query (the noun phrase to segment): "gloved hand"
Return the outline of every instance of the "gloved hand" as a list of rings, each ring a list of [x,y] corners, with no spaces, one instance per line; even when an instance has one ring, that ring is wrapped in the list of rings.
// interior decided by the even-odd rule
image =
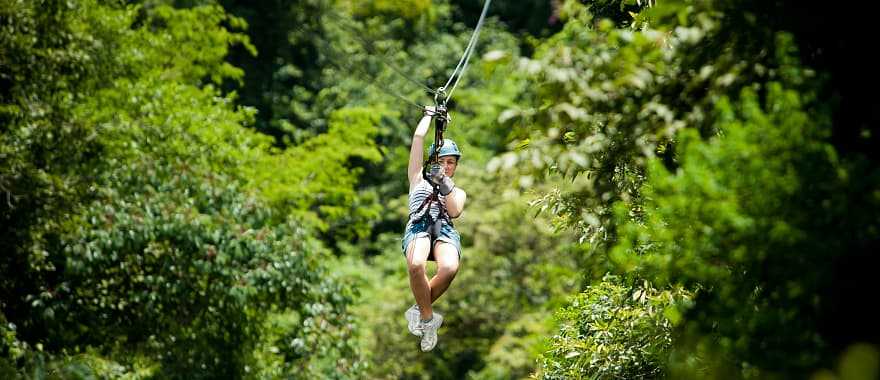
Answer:
[[[441,195],[445,196],[452,192],[455,186],[451,178],[445,175],[442,166],[435,164],[431,166],[429,173],[429,178],[432,183],[438,186]]]

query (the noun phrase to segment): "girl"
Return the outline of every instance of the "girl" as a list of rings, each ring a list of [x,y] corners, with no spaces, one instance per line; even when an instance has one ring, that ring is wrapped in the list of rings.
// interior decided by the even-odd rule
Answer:
[[[432,166],[426,180],[423,175],[423,157],[424,141],[435,112],[433,107],[426,107],[425,112],[413,135],[408,168],[409,188],[409,218],[404,235],[402,248],[407,261],[411,288],[416,302],[405,314],[410,332],[421,337],[421,351],[431,351],[437,343],[437,332],[443,321],[442,315],[433,312],[432,303],[445,292],[456,275],[461,257],[460,237],[452,222],[463,210],[467,194],[455,185],[452,179],[462,154],[452,140],[444,139],[440,149],[438,163]],[[437,262],[437,273],[429,280],[426,274],[426,263],[429,259]],[[434,152],[433,143],[428,152]]]

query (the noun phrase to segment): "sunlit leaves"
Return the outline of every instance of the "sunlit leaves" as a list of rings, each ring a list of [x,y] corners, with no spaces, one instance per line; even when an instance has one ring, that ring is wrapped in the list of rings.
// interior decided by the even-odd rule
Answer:
[[[876,239],[874,224],[858,212],[839,214],[852,199],[864,199],[845,188],[871,186],[873,171],[864,171],[865,179],[855,183],[827,140],[832,115],[815,97],[825,78],[801,64],[797,45],[804,44],[778,24],[756,22],[777,13],[760,13],[756,10],[778,10],[780,3],[742,1],[684,2],[671,0],[643,10],[636,16],[619,17],[633,1],[589,1],[592,14],[614,18],[614,22],[594,20],[572,1],[566,7],[570,21],[562,32],[540,45],[534,58],[522,63],[522,70],[535,84],[522,94],[523,104],[503,114],[505,122],[519,130],[510,152],[496,160],[492,168],[519,171],[528,183],[555,187],[541,192],[532,205],[555,216],[558,226],[578,231],[583,242],[608,244],[590,255],[585,274],[595,276],[595,269],[612,265],[619,274],[698,291],[691,309],[666,311],[690,336],[682,341],[680,355],[701,355],[706,347],[719,347],[712,358],[723,365],[742,369],[741,376],[756,376],[766,370],[800,373],[818,365],[824,348],[817,321],[824,317],[794,317],[802,312],[810,316],[833,311],[820,306],[819,289],[828,288],[832,269],[819,263],[850,259],[863,249],[846,236]],[[705,338],[700,345],[687,340]],[[526,147],[513,145],[528,140]]]
[[[821,125],[807,117],[798,94],[771,82],[765,103],[760,103],[753,92],[746,90],[736,104],[722,98],[718,103],[721,135],[704,142],[694,131],[682,131],[678,148],[680,169],[671,173],[658,161],[651,162],[645,190],[644,223],[630,222],[624,206],[618,208],[621,240],[612,250],[611,256],[620,267],[666,284],[681,284],[693,289],[700,288],[697,305],[700,314],[690,316],[687,323],[703,332],[716,334],[723,351],[736,355],[737,359],[766,370],[803,371],[818,364],[819,353],[825,348],[814,318],[803,315],[796,310],[817,308],[814,298],[830,279],[827,273],[814,269],[831,260],[836,244],[832,238],[818,238],[813,229],[830,230],[815,221],[813,205],[801,203],[803,199],[829,199],[832,190],[846,186],[831,150],[821,139]],[[831,202],[820,212],[832,215],[838,212]],[[774,335],[783,339],[765,336],[765,331],[777,331]]]
[[[542,379],[646,378],[661,377],[666,359],[665,353],[672,348],[673,340],[673,322],[667,317],[668,313],[691,296],[682,290],[670,291],[659,291],[646,283],[631,287],[621,283],[619,278],[607,276],[602,281],[590,286],[574,298],[568,306],[561,309],[556,316],[561,325],[559,332],[552,337],[548,351],[542,356],[542,365],[539,373]]]
[[[295,372],[311,378],[348,371],[354,378],[359,364],[349,339],[354,332],[344,311],[351,298],[349,289],[324,276],[323,251],[306,224],[291,218],[289,210],[273,206],[268,195],[257,191],[246,178],[249,167],[279,167],[270,152],[272,139],[242,127],[252,122],[254,111],[233,106],[234,95],[223,96],[210,82],[241,78],[242,72],[223,61],[231,44],[248,44],[245,36],[225,30],[222,24],[241,24],[216,6],[175,9],[165,6],[139,8],[88,2],[3,3],[15,27],[0,46],[17,54],[0,58],[16,83],[1,94],[9,118],[0,140],[0,153],[9,158],[0,176],[11,200],[3,203],[2,318],[14,318],[13,328],[4,327],[0,363],[14,358],[19,373],[34,365],[39,374],[44,360],[53,363],[92,349],[102,352],[86,361],[107,362],[101,375],[136,373],[135,366],[159,377],[261,376],[254,348],[268,340],[323,342],[288,357],[279,352],[281,375]],[[306,327],[267,334],[263,321],[273,314],[296,315]],[[340,155],[323,163],[340,169],[349,156]],[[29,59],[46,59],[45,66],[26,64]],[[364,144],[363,137],[339,141]],[[330,207],[348,199],[329,200]]]

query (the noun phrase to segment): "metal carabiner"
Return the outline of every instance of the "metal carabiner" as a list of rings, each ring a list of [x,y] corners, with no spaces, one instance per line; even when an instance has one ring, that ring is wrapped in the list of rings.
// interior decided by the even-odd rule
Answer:
[[[445,87],[441,86],[436,90],[434,98],[434,102],[436,107],[443,107],[445,110],[447,95],[446,97]]]

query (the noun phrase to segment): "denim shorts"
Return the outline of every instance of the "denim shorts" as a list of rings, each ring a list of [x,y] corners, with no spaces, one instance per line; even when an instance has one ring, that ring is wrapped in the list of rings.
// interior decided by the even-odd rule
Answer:
[[[428,229],[429,225],[426,217],[422,221],[414,223],[404,234],[402,245],[403,256],[406,257],[407,246],[417,237],[429,237]],[[446,242],[452,244],[456,249],[458,253],[459,259],[461,259],[461,249],[460,236],[453,226],[444,222],[439,235],[435,240]],[[433,252],[428,255],[428,261],[434,261]]]

